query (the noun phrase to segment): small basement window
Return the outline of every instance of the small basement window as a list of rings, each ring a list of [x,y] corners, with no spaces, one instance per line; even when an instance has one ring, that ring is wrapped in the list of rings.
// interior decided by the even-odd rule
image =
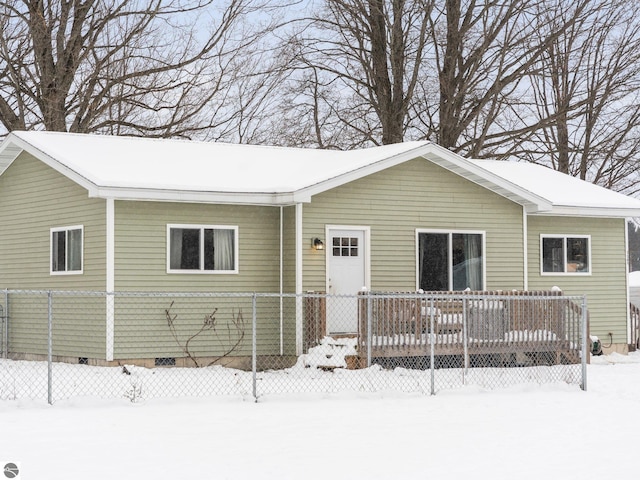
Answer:
[[[175,357],[157,357],[159,358],[155,358],[155,366],[174,366],[176,365],[176,361]]]
[[[543,275],[562,274],[591,274],[591,261],[590,236],[570,235],[541,235],[541,272]]]

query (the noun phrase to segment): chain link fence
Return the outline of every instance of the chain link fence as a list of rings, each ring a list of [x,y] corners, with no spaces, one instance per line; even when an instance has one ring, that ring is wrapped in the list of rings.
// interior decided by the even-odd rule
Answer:
[[[2,344],[0,367],[0,399],[46,398],[49,403],[78,396],[123,397],[135,402],[146,398],[232,395],[255,399],[265,395],[351,391],[373,392],[392,391],[431,394],[473,383],[490,389],[525,382],[565,382],[586,388],[587,318],[585,297],[567,297],[558,292],[475,292],[453,293],[431,292],[409,293],[365,292],[359,295],[233,293],[87,292],[4,290],[0,296],[0,329]]]

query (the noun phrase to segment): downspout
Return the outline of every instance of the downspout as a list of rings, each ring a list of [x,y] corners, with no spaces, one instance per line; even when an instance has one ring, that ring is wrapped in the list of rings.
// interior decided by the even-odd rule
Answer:
[[[113,361],[114,357],[114,335],[115,313],[115,304],[113,295],[115,288],[115,202],[113,198],[107,198],[106,201],[106,344],[105,361]]]
[[[626,307],[627,329],[627,345],[630,345],[633,337],[632,332],[630,305],[629,273],[629,237],[628,233],[629,229],[629,219],[625,218],[624,220],[625,244],[625,274],[626,296]]]
[[[522,206],[523,218],[523,270],[524,268],[523,277],[523,287],[524,291],[528,291],[528,218],[525,205]]]
[[[303,207],[301,203],[296,203],[295,208],[295,230],[296,234],[295,245],[295,258],[296,294],[296,353],[299,357],[303,352],[303,314],[302,301],[303,279],[303,270],[302,233]]]
[[[279,290],[280,296],[279,294],[280,336],[280,355],[282,356],[284,352],[284,339],[283,341],[284,334],[283,330],[284,326],[283,317],[283,210],[283,206],[280,206],[280,234],[279,257]]]

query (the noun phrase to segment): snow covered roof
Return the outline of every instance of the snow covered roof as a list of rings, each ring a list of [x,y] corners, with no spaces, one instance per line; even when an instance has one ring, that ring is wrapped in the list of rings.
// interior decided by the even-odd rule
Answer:
[[[305,191],[321,184],[331,183],[334,179],[348,177],[350,173],[376,164],[381,161],[399,157],[404,160],[420,156],[409,152],[419,148],[425,142],[405,143],[363,150],[341,151],[244,145],[180,140],[31,131],[11,133],[0,147],[0,174],[8,167],[21,151],[25,150],[86,188],[91,196],[141,200],[148,199],[175,201],[197,201],[217,203],[262,203],[283,204],[311,200]]]
[[[90,196],[116,199],[282,205],[310,201],[313,195],[416,158],[424,158],[465,178],[522,205],[531,213],[545,213],[620,216],[640,216],[640,201],[558,173],[544,167],[529,164],[466,159],[430,142],[408,142],[365,149],[343,151],[244,145],[181,140],[30,131],[19,131],[9,134],[0,146],[0,176],[22,151],[26,151],[87,189]]]
[[[614,216],[629,217],[638,215],[639,200],[559,172],[550,168],[526,162],[483,160],[468,160],[487,171],[499,176],[506,181],[514,184],[543,198],[552,205],[552,213],[556,215],[602,216]]]

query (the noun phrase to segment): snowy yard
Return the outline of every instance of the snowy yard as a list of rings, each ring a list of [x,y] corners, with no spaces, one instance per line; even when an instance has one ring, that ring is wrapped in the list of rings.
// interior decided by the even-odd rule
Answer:
[[[146,400],[135,404],[125,399],[108,400],[82,397],[57,402],[54,406],[35,400],[0,401],[0,462],[16,462],[21,470],[18,479],[179,479],[392,479],[542,479],[633,478],[640,470],[638,451],[640,447],[640,352],[627,356],[613,355],[594,358],[588,369],[588,391],[562,383],[538,385],[532,384],[493,390],[470,387],[440,392],[434,396],[389,393],[353,393],[268,396],[257,403],[236,397]]]

